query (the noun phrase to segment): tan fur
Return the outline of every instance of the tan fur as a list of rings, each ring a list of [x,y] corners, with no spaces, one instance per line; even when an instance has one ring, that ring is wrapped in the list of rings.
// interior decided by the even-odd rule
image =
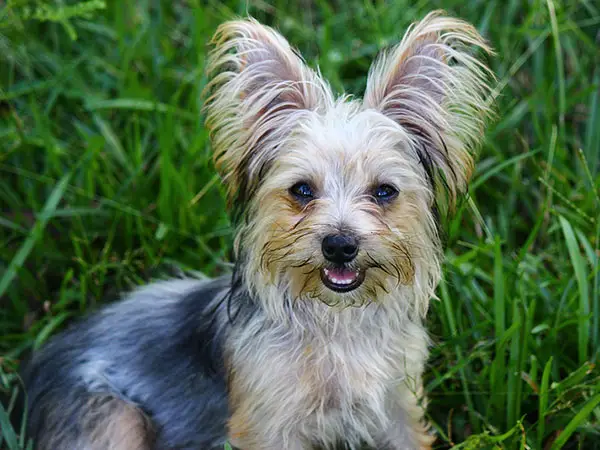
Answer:
[[[152,446],[152,440],[153,432],[149,420],[135,407],[117,398],[104,396],[98,396],[90,399],[80,420],[81,426],[81,434],[77,442],[70,442],[71,448],[81,450],[150,450]],[[65,426],[60,420],[64,417],[70,417],[64,410],[48,411],[46,415],[47,430],[43,434],[43,439],[35,444],[37,450],[54,450],[64,447],[65,439],[61,432]]]
[[[101,405],[95,404],[90,406],[89,411],[95,411],[99,417],[89,418],[87,426],[91,429],[90,434],[90,449],[97,450],[151,450],[151,429],[149,420],[135,407],[117,399],[112,399]]]
[[[227,183],[231,202],[244,210],[235,245],[244,283],[264,314],[251,318],[228,337],[228,365],[231,370],[229,431],[233,443],[245,450],[332,448],[340,438],[356,449],[362,442],[374,447],[398,450],[430,448],[433,440],[423,419],[424,403],[421,378],[427,356],[428,338],[422,322],[441,276],[442,249],[432,208],[438,201],[452,206],[471,176],[474,154],[482,136],[484,125],[491,112],[487,101],[489,70],[473,56],[471,46],[490,51],[472,26],[434,12],[410,29],[400,44],[379,58],[371,68],[364,101],[335,97],[327,83],[295,54],[282,36],[252,20],[228,22],[218,29],[209,65],[207,122],[212,134],[217,167]],[[324,286],[319,273],[326,265],[320,245],[326,235],[343,232],[353,234],[360,243],[360,252],[348,267],[365,272],[364,284],[349,293],[339,294]],[[303,206],[288,191],[297,181],[310,183],[315,198]],[[373,189],[382,184],[393,185],[400,194],[385,205],[374,201]],[[430,182],[432,177],[447,186],[445,195]]]
[[[411,381],[400,387],[401,392],[400,397],[403,409],[407,412],[407,416],[413,436],[413,439],[419,449],[424,450],[431,449],[435,439],[430,430],[430,426],[422,419],[427,405],[427,400],[423,388],[422,381],[419,376],[417,379]]]

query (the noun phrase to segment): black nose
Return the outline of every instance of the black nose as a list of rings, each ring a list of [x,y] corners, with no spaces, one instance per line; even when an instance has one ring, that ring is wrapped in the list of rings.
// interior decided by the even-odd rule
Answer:
[[[358,243],[355,238],[347,235],[329,235],[322,240],[322,252],[324,256],[328,261],[340,264],[351,261],[354,259],[358,252]]]

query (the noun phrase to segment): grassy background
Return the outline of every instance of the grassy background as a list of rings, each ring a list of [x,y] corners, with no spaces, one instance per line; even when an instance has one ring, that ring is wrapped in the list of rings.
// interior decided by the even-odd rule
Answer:
[[[19,385],[15,372],[20,358],[76,317],[115,297],[118,292],[157,276],[191,271],[212,276],[226,271],[232,235],[219,186],[210,162],[210,149],[201,112],[200,93],[206,81],[203,72],[209,37],[222,20],[248,13],[279,28],[313,65],[319,65],[336,90],[362,94],[369,63],[380,49],[399,40],[408,23],[439,7],[474,23],[498,51],[490,62],[500,81],[496,92],[500,119],[490,128],[471,188],[471,196],[449,227],[445,278],[430,314],[430,327],[435,343],[426,376],[430,415],[439,436],[436,448],[600,448],[600,377],[596,366],[600,349],[600,172],[600,4],[591,0],[441,0],[437,1],[293,0],[263,2],[187,0],[55,1],[10,0],[0,3],[0,382],[5,400],[0,407],[1,445],[14,450],[25,445],[19,429],[13,429],[6,423]]]

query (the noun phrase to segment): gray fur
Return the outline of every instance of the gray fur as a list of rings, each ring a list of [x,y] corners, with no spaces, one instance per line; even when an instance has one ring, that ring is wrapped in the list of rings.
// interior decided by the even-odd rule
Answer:
[[[225,424],[228,413],[222,351],[223,321],[217,322],[227,284],[224,278],[210,282],[179,280],[153,284],[133,293],[124,301],[108,307],[69,329],[49,342],[27,365],[23,375],[27,390],[30,435],[38,442],[38,448],[77,449],[89,445],[81,422],[91,399],[104,396],[116,397],[134,405],[150,419],[155,440],[154,449],[191,449],[221,447],[225,441]]]

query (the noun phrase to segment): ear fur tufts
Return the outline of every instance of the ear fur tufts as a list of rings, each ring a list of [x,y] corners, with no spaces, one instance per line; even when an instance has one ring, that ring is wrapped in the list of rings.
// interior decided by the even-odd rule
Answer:
[[[485,125],[493,113],[490,97],[494,76],[488,67],[474,56],[478,50],[491,54],[491,49],[473,26],[461,20],[443,16],[443,11],[436,11],[429,14],[420,22],[411,26],[400,43],[380,56],[372,66],[369,74],[363,107],[378,110],[406,129],[412,137],[414,146],[421,159],[431,165],[437,179],[441,177],[448,194],[448,206],[453,208],[458,193],[465,190],[473,169],[473,158],[483,138]]]

